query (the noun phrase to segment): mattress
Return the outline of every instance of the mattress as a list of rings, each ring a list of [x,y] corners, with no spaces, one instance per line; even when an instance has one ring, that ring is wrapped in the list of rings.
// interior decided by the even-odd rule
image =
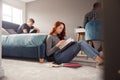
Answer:
[[[40,34],[34,33],[32,34],[20,34],[6,35],[2,35],[2,46],[11,46],[16,47],[14,46],[19,47],[19,46],[22,47],[33,47],[41,45],[44,41],[46,37],[46,34],[42,34],[38,33]]]

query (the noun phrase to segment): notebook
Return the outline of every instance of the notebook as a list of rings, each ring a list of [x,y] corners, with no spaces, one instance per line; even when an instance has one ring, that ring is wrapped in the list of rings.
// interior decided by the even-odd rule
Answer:
[[[63,66],[64,67],[77,68],[81,67],[82,66],[78,63],[64,63]]]
[[[75,39],[70,38],[68,39],[67,39],[63,45],[59,47],[61,49],[59,51],[61,52],[65,50],[72,45],[76,43],[77,42],[73,40]]]

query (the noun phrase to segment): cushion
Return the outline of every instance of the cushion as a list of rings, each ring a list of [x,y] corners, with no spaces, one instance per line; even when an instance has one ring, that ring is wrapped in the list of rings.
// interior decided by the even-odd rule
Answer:
[[[3,28],[1,28],[3,36],[4,35],[9,35],[9,33]]]
[[[17,34],[17,31],[16,33],[14,29],[6,29],[6,31],[10,34]]]

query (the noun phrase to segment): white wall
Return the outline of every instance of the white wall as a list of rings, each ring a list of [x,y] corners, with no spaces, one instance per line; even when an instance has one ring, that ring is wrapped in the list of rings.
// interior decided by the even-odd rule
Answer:
[[[23,13],[23,24],[26,20],[26,3],[19,0],[2,0],[2,2],[8,4],[17,8],[22,9]]]
[[[1,0],[0,1],[0,77],[3,77],[4,76],[4,72],[1,64],[1,18],[2,20],[1,11],[2,11],[1,8]]]
[[[74,28],[78,26],[83,26],[83,22],[84,16],[87,12],[91,10],[92,8],[93,3],[97,1],[98,0],[37,0],[37,1],[29,3],[27,3],[27,9],[26,7],[27,11],[27,18],[31,18],[30,17],[34,18],[36,22],[35,25],[41,28],[41,32],[48,33],[50,29],[54,22],[58,21],[58,20],[62,21],[66,24],[67,28],[67,31],[68,37],[72,37],[72,38],[76,39],[76,35],[74,31]]]

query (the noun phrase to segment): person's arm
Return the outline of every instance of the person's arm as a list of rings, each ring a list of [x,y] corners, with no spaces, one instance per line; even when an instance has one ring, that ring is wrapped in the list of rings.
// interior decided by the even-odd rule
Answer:
[[[47,40],[46,38],[46,46],[47,56],[49,56],[53,54],[57,51],[59,50],[59,46],[58,48],[55,44],[55,46],[51,46],[53,45],[53,41],[51,36],[48,36]]]
[[[22,27],[23,33],[28,33],[26,24],[23,24]]]
[[[86,23],[87,25],[88,20],[87,15],[85,15],[84,20],[83,27],[85,28]]]

